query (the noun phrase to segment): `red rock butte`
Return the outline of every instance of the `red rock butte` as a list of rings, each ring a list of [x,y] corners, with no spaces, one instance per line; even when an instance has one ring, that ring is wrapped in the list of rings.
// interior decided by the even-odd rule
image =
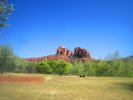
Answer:
[[[63,60],[69,62],[74,62],[75,60],[80,61],[84,61],[82,62],[89,61],[95,61],[95,59],[93,59],[88,51],[84,48],[76,47],[74,50],[74,55],[73,52],[63,46],[59,46],[57,49],[57,51],[55,55],[50,55],[41,57],[31,58],[26,58],[25,60],[33,62],[39,62],[45,60]]]

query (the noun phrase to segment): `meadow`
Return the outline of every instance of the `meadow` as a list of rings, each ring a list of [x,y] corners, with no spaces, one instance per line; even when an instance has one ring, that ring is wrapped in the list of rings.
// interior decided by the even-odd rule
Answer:
[[[132,100],[133,96],[133,78],[119,77],[87,77],[89,76],[83,77],[76,76],[66,75],[68,76],[62,75],[63,76],[56,75],[52,75],[32,74],[25,74],[7,73],[9,74],[5,74],[1,77],[10,75],[13,76],[39,76],[44,77],[44,81],[42,82],[36,83],[38,82],[0,82],[0,100]]]

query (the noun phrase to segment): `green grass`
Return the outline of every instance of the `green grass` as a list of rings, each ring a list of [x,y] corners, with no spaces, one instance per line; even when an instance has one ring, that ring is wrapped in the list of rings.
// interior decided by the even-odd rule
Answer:
[[[0,83],[0,100],[132,100],[133,98],[133,78],[129,78],[109,77],[84,77],[86,78],[75,76],[64,76],[50,75],[46,75],[46,80],[42,83]],[[12,74],[15,75],[26,75],[24,74]]]

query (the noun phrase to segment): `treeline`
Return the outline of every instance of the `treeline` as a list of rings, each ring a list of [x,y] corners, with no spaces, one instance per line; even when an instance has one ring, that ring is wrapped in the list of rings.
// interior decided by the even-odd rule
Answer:
[[[21,64],[19,60],[14,68],[14,72],[33,73],[51,74],[67,75],[71,75],[88,76],[117,76],[122,77],[120,76],[127,77],[133,77],[133,61],[116,60],[112,61],[108,61],[100,60],[96,62],[89,61],[87,62],[78,62],[76,61],[73,63],[66,62],[62,60],[56,60],[58,61],[50,60],[52,61],[44,60],[46,61],[38,62],[32,62],[22,61],[22,63]]]
[[[2,75],[4,71],[5,72],[9,72],[26,73],[34,73],[51,74],[67,75],[71,75],[88,76],[110,76],[127,77],[133,77],[133,59],[127,60],[129,59],[123,60],[124,59],[110,60],[101,60],[94,62],[90,61],[86,62],[80,62],[76,61],[72,63],[66,62],[62,60],[52,61],[44,60],[46,61],[38,62],[31,62],[25,61],[25,60],[14,55],[13,51],[10,46],[1,45],[0,48],[0,71]]]

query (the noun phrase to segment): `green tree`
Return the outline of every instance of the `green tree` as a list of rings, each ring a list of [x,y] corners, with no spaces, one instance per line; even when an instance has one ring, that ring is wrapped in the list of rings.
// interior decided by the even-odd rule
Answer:
[[[55,67],[55,73],[59,74],[60,75],[66,74],[70,73],[70,72],[72,68],[72,64],[69,63],[64,61],[65,60],[58,60]]]
[[[8,71],[14,70],[13,69],[15,65],[15,57],[13,51],[11,47],[6,45],[0,45],[0,72],[2,76],[3,72]]]
[[[108,69],[108,67],[106,61],[101,61],[103,60],[99,61],[96,63],[96,69],[95,67],[96,75],[97,76],[106,76]]]
[[[51,67],[49,66],[48,61],[42,61],[44,62],[40,62],[38,66],[36,68],[37,72],[45,74],[49,74],[53,72],[51,71],[53,71]]]
[[[120,59],[121,56],[119,51],[117,49],[114,53],[110,54],[108,54],[105,58],[105,60],[113,60]]]
[[[13,4],[9,4],[7,0],[0,0],[0,29],[1,29],[8,26],[7,21],[9,17],[9,16],[14,10]]]
[[[83,62],[74,61],[76,62],[73,63],[72,74],[82,76],[83,75],[84,76],[85,75]]]
[[[108,62],[109,66],[110,66],[108,72],[110,77],[111,76],[118,76],[119,74],[119,69],[121,65],[121,61],[119,60],[112,60],[114,61],[110,61]]]
[[[23,59],[19,57],[16,57],[15,61],[16,65],[14,71],[15,72],[20,73],[25,72],[25,68],[29,62],[28,62]]]
[[[115,60],[120,59],[121,55],[120,57],[120,53],[117,49],[113,54],[113,60]]]
[[[91,61],[88,61],[84,63],[84,69],[85,75],[90,76],[94,76],[95,74],[95,63]]]
[[[58,61],[54,60],[48,60],[47,62],[52,69],[53,72],[55,72],[56,64]]]

